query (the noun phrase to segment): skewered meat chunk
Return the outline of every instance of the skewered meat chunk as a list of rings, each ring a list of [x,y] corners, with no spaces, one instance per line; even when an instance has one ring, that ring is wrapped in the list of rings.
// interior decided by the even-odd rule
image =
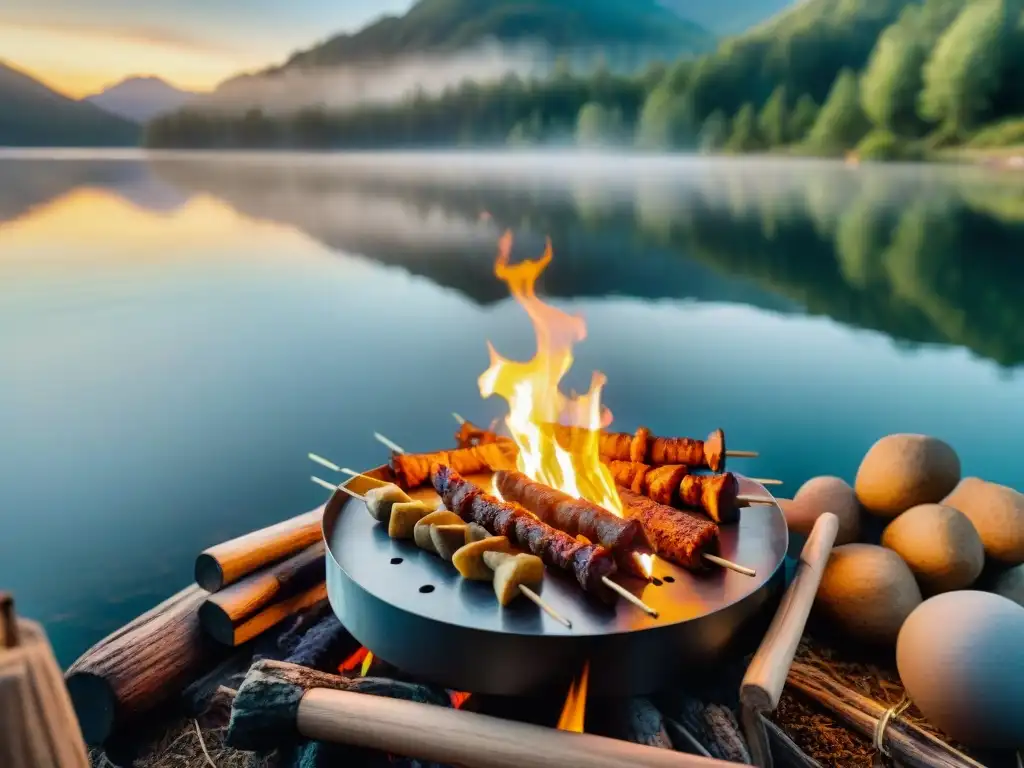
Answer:
[[[637,562],[634,553],[651,551],[640,522],[620,517],[591,502],[575,498],[542,483],[534,481],[524,474],[516,471],[498,471],[494,477],[495,486],[504,499],[520,504],[547,524],[572,536],[581,536],[612,551],[619,568],[644,578],[647,576]]]
[[[699,509],[718,523],[734,523],[738,516],[737,499],[740,485],[733,474],[725,473],[718,475],[691,475],[687,467],[680,465],[669,465],[655,467],[635,462],[611,461],[609,466],[616,484],[638,494],[644,495],[659,503],[671,506]]]
[[[703,570],[706,566],[702,553],[716,553],[718,546],[718,527],[713,522],[691,511],[674,509],[627,489],[620,488],[619,493],[624,505],[627,517],[640,521],[658,556],[690,570]]]
[[[407,491],[429,483],[431,466],[436,463],[447,465],[463,475],[494,472],[503,469],[514,469],[516,465],[516,450],[513,442],[507,443],[491,443],[472,447],[426,454],[407,454],[393,453],[391,460],[391,468],[399,486]]]
[[[617,569],[610,551],[598,545],[587,545],[539,520],[520,505],[498,499],[485,492],[450,467],[438,463],[431,472],[433,486],[447,507],[468,522],[475,522],[487,529],[493,536],[506,536],[515,547],[539,556],[546,566],[572,573],[584,590],[607,602],[613,602],[616,595],[603,584],[603,577],[612,575]]]

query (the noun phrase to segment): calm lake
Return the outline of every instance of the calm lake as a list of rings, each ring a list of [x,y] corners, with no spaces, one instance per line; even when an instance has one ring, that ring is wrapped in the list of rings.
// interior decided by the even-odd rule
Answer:
[[[588,332],[563,389],[585,389],[595,369],[608,375],[605,398],[619,429],[701,437],[722,426],[733,448],[761,451],[736,470],[784,480],[783,496],[816,474],[836,474],[852,481],[862,454],[879,436],[900,431],[932,433],[955,445],[966,472],[1024,489],[1024,179],[974,168],[860,167],[813,161],[518,155],[184,155],[7,153],[0,159],[0,587],[14,590],[23,613],[45,622],[61,662],[67,664],[91,643],[191,581],[194,555],[211,544],[312,508],[327,495],[308,478],[330,474],[305,458],[311,450],[348,465],[370,468],[387,460],[374,430],[415,451],[448,447],[455,427],[452,410],[484,424],[505,412],[501,399],[481,400],[476,378],[488,367],[488,339],[503,355],[526,360],[534,351],[532,326],[493,272],[497,240],[506,227],[516,233],[516,257],[538,257],[550,235],[555,258],[539,284],[545,298],[586,318]]]

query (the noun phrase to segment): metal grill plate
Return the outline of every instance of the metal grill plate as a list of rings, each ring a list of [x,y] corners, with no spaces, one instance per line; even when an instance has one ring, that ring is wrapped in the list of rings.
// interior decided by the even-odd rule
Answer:
[[[652,584],[617,576],[618,580],[660,613],[654,619],[622,599],[609,608],[584,595],[573,578],[547,569],[541,596],[574,625],[569,629],[523,598],[503,608],[496,601],[491,584],[462,580],[452,565],[408,542],[389,539],[385,528],[372,519],[362,503],[339,491],[329,501],[324,517],[324,533],[328,548],[328,588],[333,610],[352,635],[381,658],[414,675],[457,689],[496,695],[526,695],[573,674],[585,658],[601,673],[590,675],[593,694],[635,695],[650,693],[670,683],[683,667],[712,664],[755,647],[781,593],[782,569],[788,538],[784,517],[778,505],[759,505],[742,510],[738,524],[721,526],[720,556],[757,570],[754,579],[719,567],[698,576],[658,558]],[[741,493],[771,496],[762,486],[741,477]],[[357,477],[347,484],[354,492],[363,493],[373,484]],[[439,499],[430,488],[410,495],[433,502]],[[490,477],[475,477],[470,479],[490,491]],[[383,475],[383,467],[370,473]]]

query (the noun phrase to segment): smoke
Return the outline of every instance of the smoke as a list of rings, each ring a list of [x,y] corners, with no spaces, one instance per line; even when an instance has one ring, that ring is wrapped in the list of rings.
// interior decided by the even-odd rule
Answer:
[[[288,67],[260,74],[241,76],[225,82],[214,92],[195,102],[190,106],[219,111],[238,112],[257,107],[268,113],[289,113],[305,108],[320,106],[330,110],[346,109],[357,105],[394,103],[418,93],[435,96],[468,80],[480,83],[495,82],[511,74],[524,78],[541,75],[551,67],[553,57],[545,47],[531,44],[511,45],[487,43],[455,54],[424,54],[383,62],[311,68]]]

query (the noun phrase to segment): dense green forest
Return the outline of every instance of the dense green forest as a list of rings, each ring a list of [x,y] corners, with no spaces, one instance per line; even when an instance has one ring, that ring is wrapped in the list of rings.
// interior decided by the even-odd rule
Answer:
[[[347,148],[538,145],[633,146],[647,150],[690,150],[740,152],[776,150],[829,155],[855,150],[864,158],[915,157],[930,150],[965,144],[994,146],[1024,141],[1024,17],[1019,0],[807,0],[737,38],[727,39],[710,55],[683,57],[668,65],[652,65],[640,74],[624,76],[599,64],[583,74],[564,63],[543,79],[525,80],[510,76],[495,84],[467,83],[430,98],[421,92],[397,104],[359,107],[333,113],[317,107],[286,115],[273,115],[254,110],[238,115],[182,111],[150,124],[145,139],[152,147]]]

